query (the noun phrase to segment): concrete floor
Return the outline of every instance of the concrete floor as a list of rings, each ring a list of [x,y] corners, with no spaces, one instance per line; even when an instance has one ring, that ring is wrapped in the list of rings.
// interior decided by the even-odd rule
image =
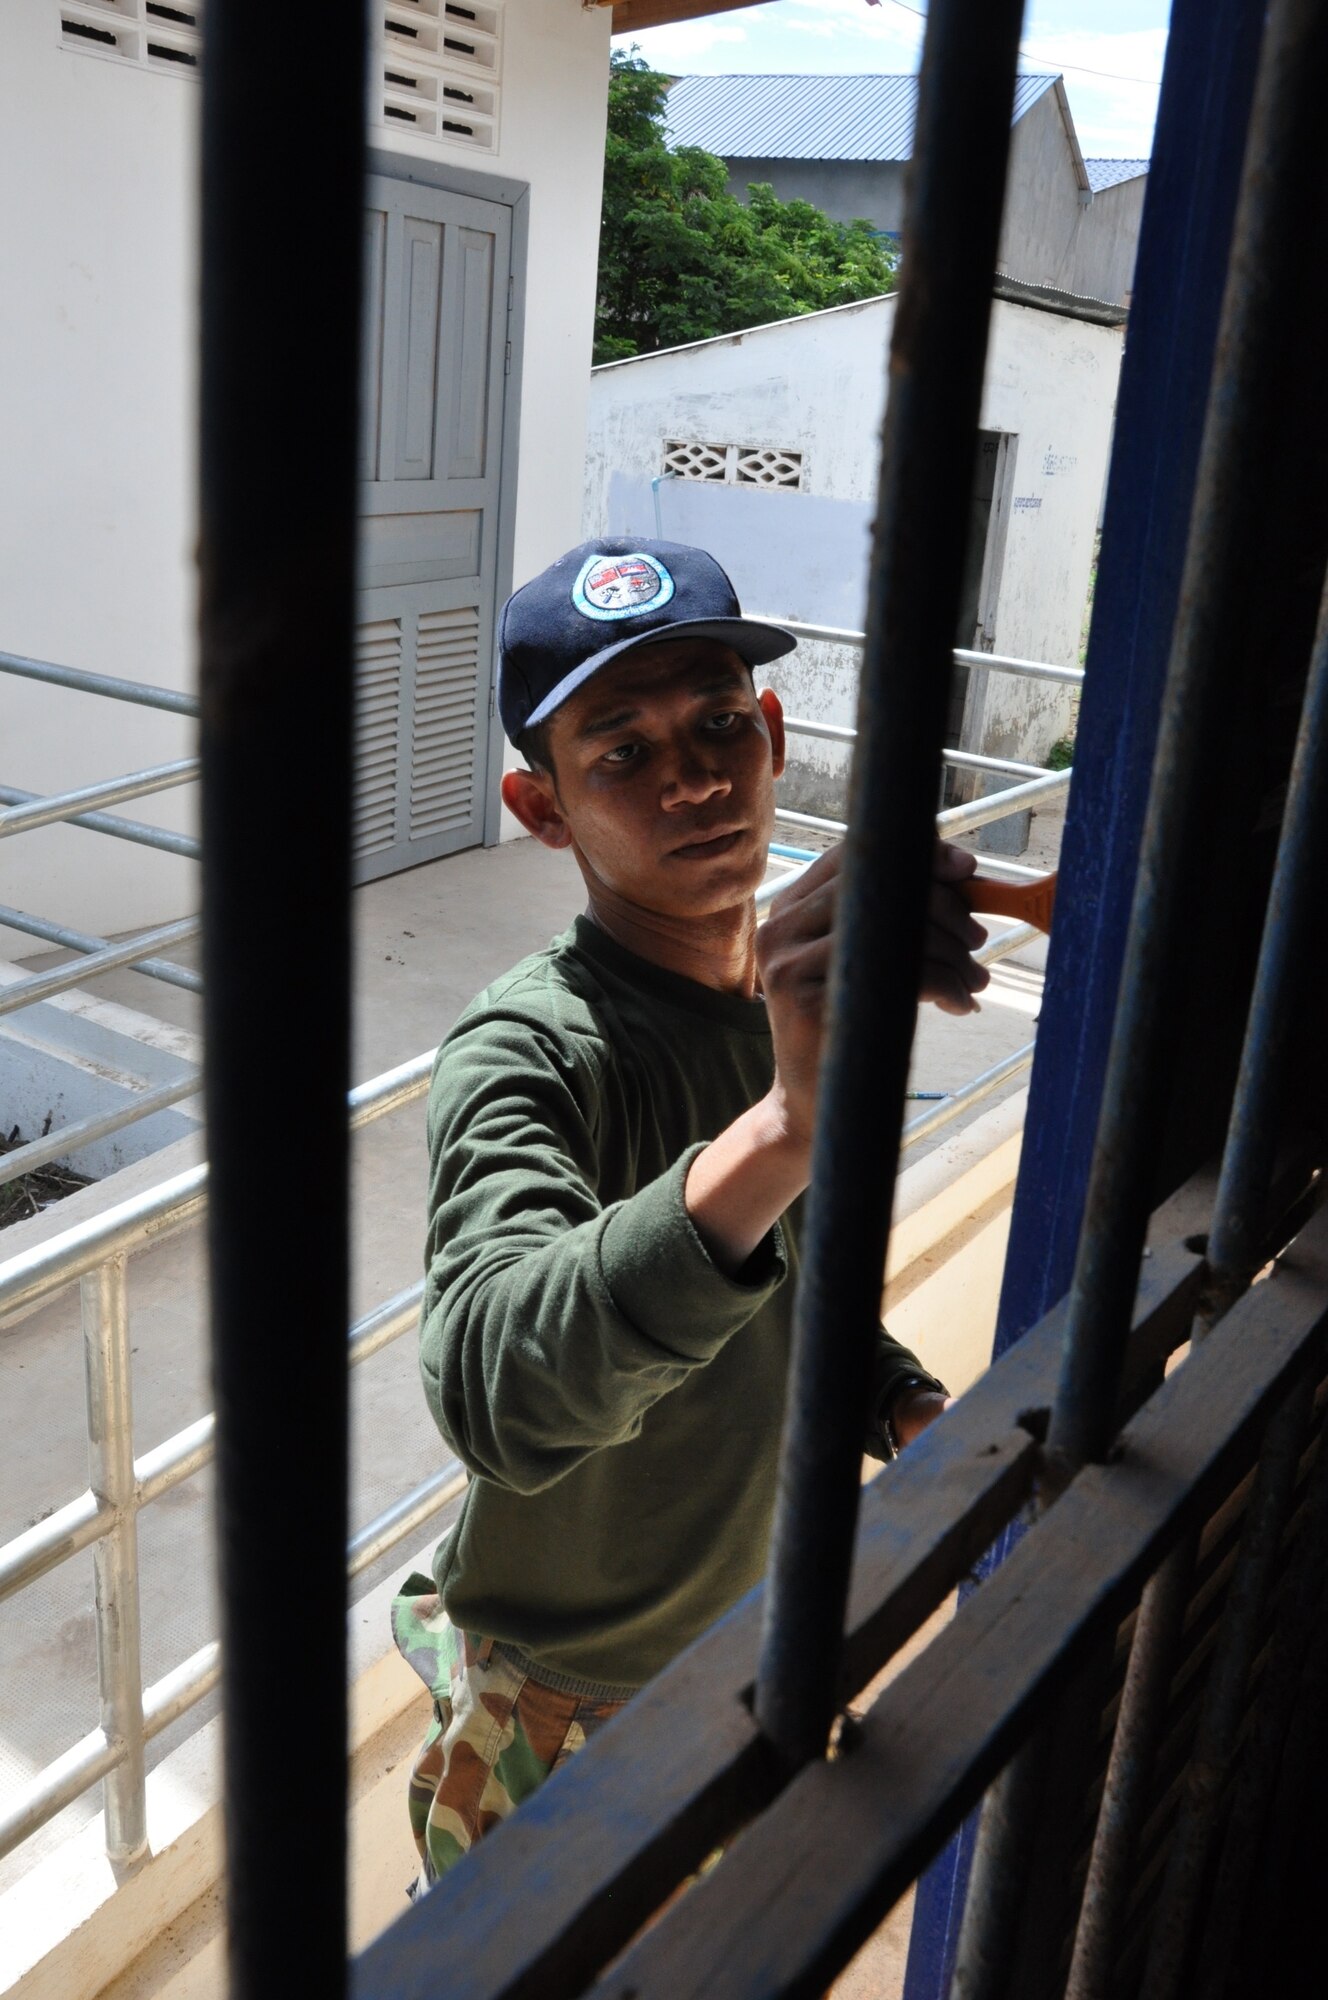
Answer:
[[[567,924],[584,901],[571,861],[522,839],[492,850],[474,850],[370,885],[357,892],[355,1076],[365,1080],[433,1046],[477,990]],[[0,1810],[28,1778],[97,1722],[90,1551],[0,1607]],[[0,1379],[6,1415],[6,1450],[0,1457],[0,1541],[63,1504],[87,1485],[83,1369],[76,1289],[15,1327],[0,1328]],[[156,1445],[210,1408],[200,1233],[196,1228],[136,1254],[130,1265],[136,1451]],[[426,1171],[422,1102],[355,1134],[353,1162],[353,1294],[357,1315],[420,1275]],[[145,1681],[153,1681],[215,1634],[210,1476],[205,1472],[144,1511],[139,1526]],[[358,1527],[438,1467],[443,1449],[422,1402],[410,1335],[355,1372],[352,1523]],[[1000,965],[978,1016],[959,1022],[924,1008],[915,1045],[914,1077],[918,1088],[953,1089],[1031,1038],[1042,984],[1037,950],[1025,962]],[[186,1027],[198,1027],[196,998],[124,970],[100,979],[95,992]],[[283,1126],[278,1105],[269,1140],[256,1159],[255,1198],[299,1199],[300,1139]],[[105,1206],[110,1182],[0,1236],[1,1258]],[[0,1888],[98,1806],[96,1793],[77,1803],[0,1868]],[[117,1178],[125,1187],[151,1184],[200,1154],[191,1139]],[[203,1718],[197,1710],[150,1746],[155,1763]],[[281,1020],[279,986],[273,995],[273,1031],[288,1037],[292,1062],[300,1059],[298,1025]],[[356,1582],[359,1596],[393,1569],[390,1556]],[[283,1607],[273,1606],[274,1662],[279,1670]],[[298,1306],[290,1328],[292,1357],[299,1356]],[[1060,825],[1042,828],[1044,851],[1050,854]],[[292,1587],[298,1588],[298,1552],[292,1552]],[[54,965],[61,954],[45,954],[31,964]]]

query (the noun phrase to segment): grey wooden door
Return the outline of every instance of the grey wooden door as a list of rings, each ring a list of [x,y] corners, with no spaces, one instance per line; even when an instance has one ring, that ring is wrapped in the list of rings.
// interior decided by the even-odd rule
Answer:
[[[357,880],[372,879],[476,843],[482,838],[495,606],[495,563],[510,266],[510,211],[503,205],[373,175],[365,215],[366,302],[361,424],[357,759],[354,838]]]

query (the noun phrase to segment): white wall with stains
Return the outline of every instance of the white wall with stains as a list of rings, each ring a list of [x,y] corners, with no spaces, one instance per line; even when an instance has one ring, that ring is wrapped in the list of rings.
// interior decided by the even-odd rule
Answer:
[[[666,539],[706,538],[728,567],[747,608],[812,622],[861,622],[869,523],[874,497],[894,299],[885,297],[601,367],[592,373],[584,514],[585,533],[654,532],[655,512]],[[981,425],[1012,438],[1004,549],[987,640],[990,651],[1060,664],[1076,665],[1123,345],[1121,331],[998,300],[993,307]],[[974,717],[973,747],[1038,763],[1069,725],[1069,697],[1054,685],[991,675]],[[667,479],[655,489],[668,443],[682,440],[802,453],[802,485],[799,491]],[[839,648],[805,647],[769,675],[788,705],[814,721],[852,722],[856,656]],[[793,790],[831,805],[844,760],[828,747],[803,740]]]
[[[62,42],[59,0],[5,0],[5,56],[0,68],[0,258],[5,286],[0,322],[0,649],[178,689],[195,677],[195,456],[198,71],[146,65]],[[519,583],[577,539],[593,315],[611,23],[608,8],[582,9],[572,0],[502,0],[501,119],[493,152],[442,139],[425,142],[374,112],[368,143],[530,186],[514,569]],[[63,826],[6,841],[4,902],[101,935],[177,918],[198,904],[194,865],[169,855]],[[0,780],[41,793],[60,791],[189,754],[194,731],[182,718],[0,675]],[[281,159],[288,147],[318,144],[317,108],[300,102],[298,64],[292,69],[291,128],[270,134],[275,226],[281,226]],[[126,805],[122,814],[186,832],[196,829],[196,786]],[[277,440],[272,462],[254,475],[292,477],[292,505],[298,505],[298,469],[282,468]],[[34,951],[33,940],[0,929],[0,957]]]

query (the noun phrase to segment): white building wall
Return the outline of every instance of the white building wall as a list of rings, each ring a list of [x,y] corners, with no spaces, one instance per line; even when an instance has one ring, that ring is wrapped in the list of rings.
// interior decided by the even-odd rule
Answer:
[[[843,560],[865,574],[865,526],[874,498],[893,298],[867,302],[598,368],[592,374],[584,524],[586,534],[618,531],[613,495],[660,473],[666,438],[780,446],[804,452],[804,489],[813,502],[843,502]],[[1062,664],[1076,664],[1121,353],[1120,332],[1000,301],[994,304],[981,427],[1017,435],[1013,498],[996,610],[995,651]],[[1053,686],[992,676],[984,721],[984,739],[994,752],[1040,761],[1069,722],[1068,698]],[[786,702],[815,721],[852,722],[856,680],[850,657],[837,648],[807,648],[769,671]],[[796,573],[765,577],[750,504],[741,509],[746,547],[726,550],[755,610],[817,622],[840,622],[807,596]],[[792,491],[754,495],[766,510],[803,507],[819,550],[836,517]],[[660,491],[661,521],[665,537],[700,497],[667,483]],[[798,759],[829,772],[837,765],[832,751],[804,740]]]
[[[194,684],[197,79],[62,49],[57,0],[7,0],[0,82],[0,260],[5,298],[0,317],[0,649],[177,688]],[[413,145],[397,129],[372,128],[369,143],[531,184],[514,564],[519,582],[576,539],[594,296],[610,23],[607,9],[583,10],[575,0],[506,0],[499,150],[489,155],[445,142]],[[171,918],[196,907],[198,891],[191,864],[77,829],[54,828],[5,842],[1,900],[103,935]],[[190,753],[192,729],[178,718],[0,676],[0,781],[41,792],[61,790]],[[196,823],[196,787],[121,807],[123,815],[191,831]],[[285,147],[318,141],[315,119],[271,136],[275,197]],[[32,952],[34,941],[0,929],[0,957]]]

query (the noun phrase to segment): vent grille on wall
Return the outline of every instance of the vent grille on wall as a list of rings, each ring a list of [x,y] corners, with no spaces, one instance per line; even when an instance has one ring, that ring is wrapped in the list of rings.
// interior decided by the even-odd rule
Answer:
[[[183,74],[196,74],[201,50],[202,0],[97,0],[66,0],[58,9],[61,45],[69,51],[130,62],[137,67]]]
[[[498,143],[499,85],[501,62],[501,8],[494,4],[468,4],[468,0],[385,0],[382,7],[381,92],[372,111],[374,122],[420,140],[493,153]]]
[[[667,440],[663,449],[662,472],[680,478],[790,490],[803,489],[804,453],[790,449],[691,441]]]

